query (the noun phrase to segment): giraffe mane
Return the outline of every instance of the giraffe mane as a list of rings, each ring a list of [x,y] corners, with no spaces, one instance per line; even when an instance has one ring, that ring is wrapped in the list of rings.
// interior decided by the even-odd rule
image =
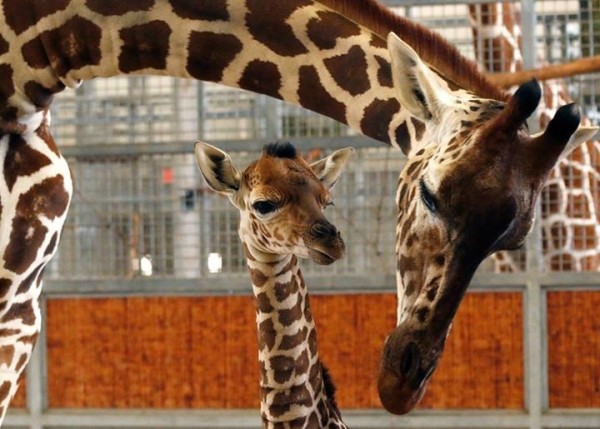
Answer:
[[[323,364],[321,360],[318,361],[321,367],[322,376],[325,392],[326,395],[331,405],[335,410],[339,411],[336,398],[336,387],[333,381],[333,379],[327,367]]]
[[[477,64],[460,53],[458,49],[437,33],[428,29],[422,25],[411,21],[394,13],[375,0],[316,0],[320,3],[340,13],[349,19],[370,30],[385,42],[389,32],[394,32],[414,49],[423,60],[450,83],[469,91],[482,98],[489,98],[503,101],[507,98],[503,90],[494,84],[478,69]]]

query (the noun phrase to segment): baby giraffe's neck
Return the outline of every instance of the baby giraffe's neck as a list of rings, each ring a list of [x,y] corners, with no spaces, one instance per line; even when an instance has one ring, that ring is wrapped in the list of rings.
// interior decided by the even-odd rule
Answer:
[[[261,412],[264,427],[269,428],[281,427],[277,423],[294,422],[294,427],[305,428],[326,428],[335,422],[338,427],[344,427],[333,396],[333,388],[318,356],[316,330],[309,303],[308,295],[296,255],[284,255],[266,254],[249,245],[244,245],[257,307],[256,314],[259,349],[261,402]]]

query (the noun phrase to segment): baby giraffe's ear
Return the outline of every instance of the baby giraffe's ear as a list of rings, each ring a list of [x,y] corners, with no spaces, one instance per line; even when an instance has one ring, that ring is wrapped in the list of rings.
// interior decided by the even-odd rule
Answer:
[[[241,174],[236,168],[231,158],[228,154],[213,146],[201,141],[197,141],[194,148],[197,164],[208,185],[214,190],[220,193],[230,196],[236,192],[240,186]]]
[[[350,147],[335,151],[327,157],[313,163],[310,166],[317,177],[327,189],[331,189],[337,182],[347,162],[354,153],[354,149]]]

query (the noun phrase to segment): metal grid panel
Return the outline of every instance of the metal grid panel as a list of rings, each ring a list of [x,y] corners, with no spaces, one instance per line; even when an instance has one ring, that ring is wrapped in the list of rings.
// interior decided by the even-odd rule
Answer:
[[[238,212],[225,197],[220,196],[210,190],[196,168],[190,145],[188,153],[115,157],[99,157],[71,160],[77,185],[72,208],[64,232],[59,253],[47,270],[46,279],[129,279],[140,276],[152,276],[156,278],[197,278],[209,275],[217,282],[220,274],[246,274],[245,261],[237,232]],[[327,275],[361,273],[394,274],[394,242],[395,218],[394,199],[397,176],[404,161],[399,152],[388,148],[361,149],[334,190],[336,205],[329,209],[329,218],[341,229],[349,250],[346,258],[331,267],[319,268],[313,264],[306,264],[305,272]],[[233,158],[241,169],[256,158],[256,153],[234,152]]]

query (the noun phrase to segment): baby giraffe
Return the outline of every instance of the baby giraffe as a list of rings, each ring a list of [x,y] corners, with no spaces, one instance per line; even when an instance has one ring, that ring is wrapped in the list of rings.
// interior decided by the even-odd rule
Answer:
[[[260,376],[261,412],[264,428],[314,429],[319,428],[346,428],[336,404],[333,383],[318,356],[316,330],[309,304],[308,296],[297,258],[309,258],[321,265],[330,264],[343,256],[345,247],[338,231],[323,215],[324,208],[332,203],[330,191],[337,181],[345,164],[353,152],[352,148],[341,149],[327,157],[310,165],[300,157],[290,143],[277,143],[266,145],[259,160],[252,163],[241,173],[237,170],[228,154],[203,142],[196,142],[195,149],[197,163],[209,186],[218,192],[227,195],[241,214],[239,234],[244,246],[256,302],[256,317],[258,333]]]

